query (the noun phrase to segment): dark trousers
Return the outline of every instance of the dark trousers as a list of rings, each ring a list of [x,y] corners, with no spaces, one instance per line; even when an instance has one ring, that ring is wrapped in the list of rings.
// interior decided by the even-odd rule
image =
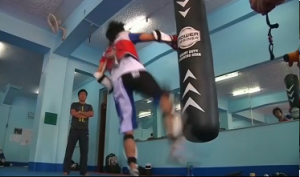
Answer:
[[[70,173],[71,169],[71,165],[72,157],[77,141],[79,140],[80,154],[80,173],[81,175],[85,175],[87,172],[88,151],[89,135],[88,130],[84,130],[70,129],[66,151],[65,155],[63,169],[64,167],[64,172]]]

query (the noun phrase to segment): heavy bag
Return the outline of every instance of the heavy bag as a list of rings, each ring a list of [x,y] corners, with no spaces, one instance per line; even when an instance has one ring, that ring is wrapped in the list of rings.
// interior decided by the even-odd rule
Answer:
[[[180,80],[181,102],[182,111],[185,127],[183,132],[186,139],[191,142],[207,142],[216,138],[219,133],[219,119],[218,104],[213,63],[212,52],[205,5],[205,0],[174,0],[176,24],[178,39],[178,50],[179,66]]]
[[[294,74],[289,74],[285,77],[284,81],[286,86],[286,90],[288,99],[290,105],[291,115],[293,119],[299,119],[299,85],[298,76]]]

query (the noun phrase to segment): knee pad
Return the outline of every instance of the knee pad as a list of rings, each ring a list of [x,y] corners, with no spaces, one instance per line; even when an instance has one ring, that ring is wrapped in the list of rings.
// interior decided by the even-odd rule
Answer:
[[[137,164],[137,159],[134,157],[128,157],[127,160],[128,165],[130,165],[132,163]]]
[[[124,141],[128,140],[126,139],[130,139],[134,140],[134,136],[130,134],[125,134],[123,138]]]
[[[131,160],[128,160],[129,159],[126,155],[125,150],[124,148],[123,151],[124,157],[127,159],[127,163],[128,161],[132,162],[134,159],[131,158]],[[138,155],[138,150],[135,146],[136,153],[134,158],[137,160],[135,160],[137,163]],[[129,162],[127,168],[130,169]]]

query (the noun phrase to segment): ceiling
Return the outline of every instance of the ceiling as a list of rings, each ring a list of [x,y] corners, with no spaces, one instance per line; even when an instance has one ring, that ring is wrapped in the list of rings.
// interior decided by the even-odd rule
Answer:
[[[3,92],[5,91],[5,87],[9,84],[17,86],[22,87],[21,91],[19,96],[35,99],[37,98],[37,91],[38,91],[41,74],[44,56],[40,54],[31,52],[6,43],[1,42],[0,45],[0,91]],[[74,81],[73,88],[77,88],[77,87],[91,79],[91,77],[86,75],[75,72],[74,75]]]
[[[167,33],[173,33],[176,29],[175,25],[174,6],[174,0],[156,0],[154,4],[152,1],[135,0],[127,9],[123,9],[121,12],[114,16],[111,20],[115,20],[124,22],[125,24],[132,23],[132,21],[137,21],[135,20],[140,19],[140,21],[135,22],[132,26],[133,32],[150,32],[156,29],[159,29]],[[85,44],[89,46],[97,49],[104,50],[107,46],[105,35],[106,29],[108,22],[107,22],[98,29],[92,36],[91,43],[87,40],[86,40]],[[235,0],[206,0],[206,8],[208,13],[209,13]],[[149,43],[143,44],[137,44],[138,50],[148,45]],[[145,23],[146,19],[141,17],[148,17],[148,21],[149,22]]]
[[[44,56],[40,54],[27,51],[21,48],[5,43],[0,43],[0,90],[3,92],[7,84],[11,84],[17,86],[22,87],[20,96],[23,96],[31,98],[36,99],[37,94],[35,93],[38,91],[41,74]]]
[[[0,0],[0,12],[2,12],[19,19],[26,22],[44,29],[49,30],[49,28],[47,22],[47,17],[49,13],[53,13],[57,18],[64,22],[67,18],[74,10],[76,8],[84,1],[82,0],[66,0],[68,1],[60,0]]]
[[[64,22],[68,17],[84,0],[72,0],[67,1],[59,0],[28,0],[24,1],[16,0],[0,0],[0,11],[14,17],[31,24],[50,31],[46,19],[48,14],[52,13],[60,20]],[[133,28],[137,27],[142,31],[151,31],[158,29],[168,33],[171,33],[175,31],[174,7],[173,0],[157,0],[155,4],[151,1],[147,1],[133,0],[130,6],[121,10],[121,12],[116,14],[112,19],[121,21],[128,23],[140,16],[147,16],[149,19],[148,23],[142,28],[140,29],[141,23],[134,24]],[[107,22],[98,29],[93,35],[90,43],[86,40],[85,44],[98,50],[104,50],[107,46],[107,41],[104,37],[105,30],[108,22]],[[206,0],[206,4],[207,12],[211,12],[235,0]],[[148,45],[150,43],[146,43],[142,44],[138,44],[136,48],[140,49]]]

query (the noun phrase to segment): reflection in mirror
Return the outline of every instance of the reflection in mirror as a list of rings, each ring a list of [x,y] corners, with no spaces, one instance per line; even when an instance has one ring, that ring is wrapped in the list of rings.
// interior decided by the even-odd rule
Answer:
[[[281,61],[274,62],[270,62],[257,66],[247,68],[224,76],[219,76],[224,79],[216,79],[220,114],[220,129],[225,130],[249,127],[252,126],[256,126],[291,120],[291,116],[284,78],[288,74],[294,74],[299,75],[299,68],[295,66],[291,68],[287,67],[285,62]],[[296,85],[300,84],[297,78]],[[227,108],[224,104],[223,103],[227,104]]]
[[[248,77],[249,83],[249,87],[257,86],[261,88],[260,92],[252,96],[251,101],[251,105],[253,113],[253,120],[260,118],[260,122],[263,122],[268,124],[271,123],[283,122],[292,120],[288,98],[287,93],[287,89],[285,83],[285,79],[286,75],[291,74],[295,74],[299,79],[299,68],[296,66],[292,67],[288,67],[286,63],[282,61],[275,62],[270,62],[266,64],[247,70],[246,73]],[[295,80],[295,85],[299,85],[299,80]],[[299,90],[295,90],[296,93],[299,94]]]
[[[289,105],[284,79],[287,74],[291,73],[299,75],[299,70],[296,66],[289,69],[283,61],[276,61],[274,62],[270,62],[257,66],[251,67],[235,72],[230,73],[216,77],[216,83],[218,98],[220,125],[220,131],[244,128],[291,120],[290,106]],[[163,124],[162,114],[158,108],[152,104],[154,102],[150,97],[136,102],[136,110],[139,127],[135,134],[136,139],[142,141],[166,137],[166,135]],[[180,103],[180,92],[179,88],[172,91],[175,96],[175,109],[178,114],[181,110]]]
[[[157,111],[153,103],[153,102],[152,98],[146,98],[148,99],[143,99],[136,102],[135,101],[137,119],[138,129],[137,128],[134,132],[134,136],[137,142],[138,141],[143,141],[157,137],[157,129],[156,131],[157,126]],[[153,125],[155,125],[156,123],[156,126]],[[155,132],[154,130],[155,128]]]
[[[137,141],[143,141],[155,139],[162,138],[166,137],[166,132],[164,128],[164,124],[161,111],[160,110],[154,103],[153,105],[153,99],[151,98],[147,98],[135,102],[138,127],[138,128],[134,133],[134,137],[135,137]],[[174,94],[174,99],[175,111],[180,114],[181,109],[180,102],[180,94],[179,89],[176,89],[171,92]]]
[[[220,76],[216,77],[216,85],[217,89],[219,110],[220,128],[221,131],[229,130],[233,129],[249,127],[253,125],[253,121],[251,117],[250,94],[254,94],[259,89],[255,88],[249,87],[247,79],[247,76],[244,71],[237,71]]]

